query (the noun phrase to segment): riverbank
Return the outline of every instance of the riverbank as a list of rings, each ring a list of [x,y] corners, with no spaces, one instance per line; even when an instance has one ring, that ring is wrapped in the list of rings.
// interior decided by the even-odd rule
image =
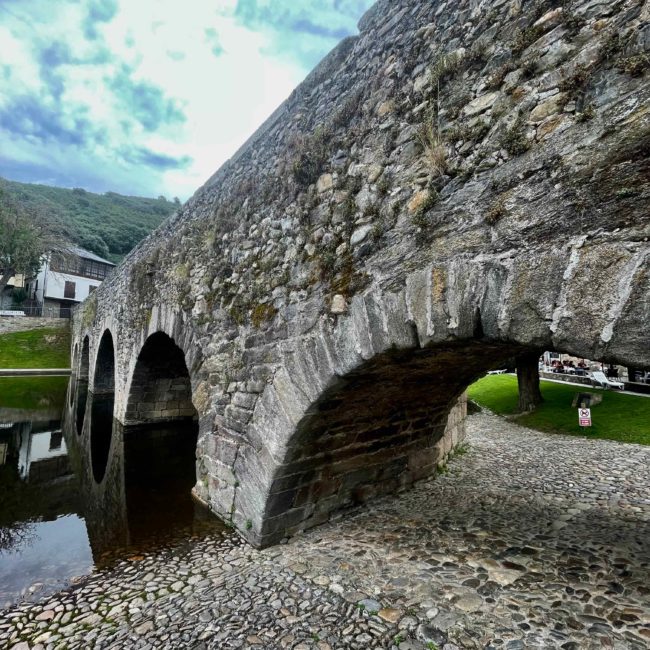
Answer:
[[[70,369],[70,334],[68,321],[63,321],[63,324],[47,327],[41,327],[24,331],[14,331],[0,335],[0,369],[24,370],[33,369]]]
[[[287,543],[260,552],[244,544],[232,531],[182,543],[164,551],[135,555],[40,603],[19,605],[0,614],[0,644],[12,648],[220,648],[316,650],[386,648],[409,650],[473,648],[503,650],[616,647],[643,650],[650,639],[649,600],[646,581],[650,550],[649,447],[535,432],[486,413],[470,416],[466,452],[452,459],[444,473],[399,496],[381,499],[342,515],[341,519],[298,536]]]
[[[28,377],[0,377],[0,409],[10,409],[26,411],[33,411],[55,409],[57,419],[61,418],[61,406],[64,402],[69,379],[64,376],[30,376]]]
[[[70,368],[40,368],[18,369],[7,368],[3,369],[0,369],[0,377],[15,377],[38,376],[68,376],[72,373]]]

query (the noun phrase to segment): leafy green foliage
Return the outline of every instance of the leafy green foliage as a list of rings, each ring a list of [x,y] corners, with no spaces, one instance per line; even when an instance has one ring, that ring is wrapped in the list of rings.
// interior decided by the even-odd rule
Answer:
[[[19,203],[3,192],[0,187],[0,291],[9,278],[16,273],[31,275],[40,267],[40,261],[50,239],[46,223],[39,222],[38,215],[28,211]]]
[[[63,230],[61,235],[80,246],[112,261],[117,262],[167,217],[171,215],[180,205],[178,201],[169,201],[161,196],[156,199],[126,196],[111,192],[102,195],[96,194],[77,188],[71,190],[41,185],[26,184],[0,179],[0,187],[6,196],[29,212],[43,214],[50,220],[58,222]]]

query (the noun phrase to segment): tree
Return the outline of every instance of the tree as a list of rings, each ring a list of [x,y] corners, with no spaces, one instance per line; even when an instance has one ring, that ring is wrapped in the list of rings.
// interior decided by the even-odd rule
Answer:
[[[534,410],[543,402],[543,398],[541,394],[539,382],[539,369],[538,365],[539,355],[539,351],[530,351],[516,357],[516,368],[519,392],[519,412],[529,412]]]
[[[27,210],[0,190],[0,293],[11,277],[17,274],[23,274],[28,277],[34,275],[40,267],[43,255],[49,250],[60,247],[60,242],[53,232],[52,224],[46,218],[40,218],[34,213]]]

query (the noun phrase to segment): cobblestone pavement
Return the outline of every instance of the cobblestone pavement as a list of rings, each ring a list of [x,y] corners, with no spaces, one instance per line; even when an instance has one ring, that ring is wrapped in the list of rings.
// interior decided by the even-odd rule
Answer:
[[[282,648],[323,650],[341,648],[398,648],[404,650],[479,648],[515,650],[531,648],[596,649],[641,649],[650,647],[650,447],[543,434],[524,429],[487,413],[470,417],[468,444],[441,475],[396,498],[386,498],[343,515],[340,520],[311,531],[286,544],[260,552],[247,547],[233,533],[192,541],[176,548],[119,562],[114,568],[91,577],[81,585],[38,604],[24,604],[3,612],[0,621],[0,647],[26,648]]]

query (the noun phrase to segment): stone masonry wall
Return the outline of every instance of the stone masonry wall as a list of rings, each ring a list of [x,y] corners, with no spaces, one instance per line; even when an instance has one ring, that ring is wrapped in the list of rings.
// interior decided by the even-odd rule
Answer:
[[[647,324],[650,320],[650,218],[647,207],[650,190],[650,90],[647,78],[650,44],[650,4],[637,0],[382,0],[360,21],[360,35],[343,41],[254,135],[176,214],[140,245],[74,315],[75,340],[91,335],[91,384],[99,339],[108,328],[116,341],[115,413],[123,422],[138,354],[149,336],[164,331],[184,353],[199,421],[196,493],[256,545],[277,540],[263,533],[272,486],[279,470],[291,462],[299,439],[309,445],[309,418],[331,388],[388,351],[429,351],[422,391],[443,420],[470,380],[513,353],[546,349],[650,369]],[[472,372],[450,374],[450,367],[435,360],[452,344],[463,344]],[[396,386],[385,409],[410,396],[410,385]]]
[[[196,410],[192,403],[191,383],[182,353],[169,338],[159,335],[158,337],[150,339],[148,345],[140,353],[131,384],[125,419],[125,424],[140,424],[196,417]]]
[[[0,316],[0,335],[9,333],[27,331],[50,328],[65,329],[70,327],[70,319],[52,318],[26,317],[6,317]]]
[[[155,379],[135,376],[130,396],[130,403],[127,408],[125,424],[139,424],[160,421],[168,421],[180,418],[191,418],[197,414],[191,400],[191,387],[189,378],[172,378],[166,377]]]

